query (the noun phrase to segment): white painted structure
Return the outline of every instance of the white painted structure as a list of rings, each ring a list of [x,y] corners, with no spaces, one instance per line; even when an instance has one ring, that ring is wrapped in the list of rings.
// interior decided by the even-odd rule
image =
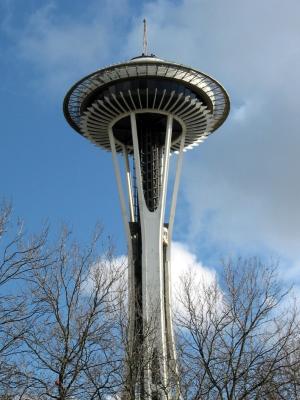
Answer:
[[[170,243],[174,221],[175,211],[184,146],[184,134],[182,135],[171,204],[171,211],[169,221],[169,228],[166,228],[164,223],[165,219],[166,199],[173,117],[170,113],[167,117],[167,122],[161,178],[162,189],[159,200],[159,205],[155,211],[149,211],[143,193],[143,186],[135,112],[130,114],[133,143],[133,152],[137,184],[142,246],[142,314],[144,322],[155,337],[155,343],[154,347],[159,353],[160,372],[164,390],[159,394],[161,399],[167,398],[164,392],[168,392],[168,368],[172,369],[173,376],[176,372],[176,357],[171,315],[170,254]],[[134,306],[135,291],[134,268],[132,249],[132,236],[129,229],[128,221],[136,223],[132,210],[134,209],[132,187],[132,179],[128,164],[128,156],[125,149],[124,153],[126,173],[127,190],[129,206],[129,216],[127,212],[126,198],[122,183],[121,174],[117,156],[115,140],[111,127],[109,135],[122,212],[128,247],[129,269],[128,273],[129,279],[130,311],[132,324],[130,335],[136,335],[133,323],[137,311]],[[145,369],[145,393],[152,394],[151,381],[151,366]],[[179,387],[177,398],[180,398]]]
[[[65,116],[72,127],[95,144],[112,152],[113,162],[117,183],[128,248],[129,267],[128,271],[130,332],[129,333],[130,352],[135,356],[137,375],[130,380],[132,388],[130,400],[137,399],[177,399],[181,398],[177,375],[175,344],[173,335],[171,311],[171,281],[170,250],[183,154],[185,150],[199,144],[223,123],[229,113],[229,98],[220,84],[205,74],[184,66],[164,61],[153,56],[144,55],[122,64],[117,64],[95,72],[74,85],[65,98],[64,107]],[[178,153],[176,169],[169,210],[169,218],[166,222],[166,208],[169,161],[171,152]],[[120,167],[120,154],[124,160],[124,168]]]

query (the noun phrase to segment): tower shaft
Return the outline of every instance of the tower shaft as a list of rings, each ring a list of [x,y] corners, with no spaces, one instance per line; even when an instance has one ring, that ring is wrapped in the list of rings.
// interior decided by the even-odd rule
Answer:
[[[128,153],[125,146],[123,154],[125,161],[127,180],[127,190],[129,202],[129,210],[136,208],[137,213],[129,212],[130,220],[127,219],[126,201],[121,178],[115,147],[115,137],[112,129],[110,133],[111,145],[122,208],[128,246],[129,280],[129,356],[128,365],[131,399],[168,399],[171,393],[177,393],[174,398],[179,398],[179,390],[176,378],[176,362],[171,318],[170,261],[170,221],[172,230],[174,216],[175,204],[169,222],[165,224],[165,217],[170,151],[173,128],[173,115],[156,114],[156,118],[165,119],[165,132],[153,132],[156,124],[146,125],[150,115],[146,113],[141,114],[131,113],[130,118],[133,151],[132,160],[135,172],[135,183],[136,197],[132,191],[132,172],[129,168]],[[178,165],[175,183],[179,180],[180,169]],[[172,204],[176,200],[178,185],[173,195]],[[182,158],[183,145],[180,153]]]

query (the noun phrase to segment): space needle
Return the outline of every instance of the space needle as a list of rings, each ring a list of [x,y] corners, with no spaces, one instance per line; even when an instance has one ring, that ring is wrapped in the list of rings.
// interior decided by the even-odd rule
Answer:
[[[127,370],[127,398],[131,400],[164,400],[181,398],[178,375],[171,311],[171,274],[170,253],[177,197],[184,152],[199,145],[225,121],[229,112],[229,98],[224,88],[214,79],[200,71],[177,63],[166,61],[147,52],[146,25],[144,21],[144,43],[142,55],[125,62],[106,67],[90,74],[71,87],[65,98],[63,107],[65,117],[73,129],[97,146],[112,153],[112,157],[128,248],[129,358]],[[168,188],[169,160],[172,153],[176,153],[175,176],[172,186]]]

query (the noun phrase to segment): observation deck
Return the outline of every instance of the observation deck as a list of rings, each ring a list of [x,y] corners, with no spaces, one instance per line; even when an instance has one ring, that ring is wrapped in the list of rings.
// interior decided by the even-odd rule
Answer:
[[[224,122],[229,112],[229,98],[224,88],[215,80],[209,76],[192,68],[171,62],[165,61],[153,55],[149,56],[142,55],[134,58],[127,62],[113,65],[99,70],[82,79],[73,86],[66,95],[63,108],[66,119],[75,130],[98,146],[111,152],[111,146],[108,133],[112,127],[116,141],[116,152],[122,152],[122,145],[126,145],[129,154],[133,153],[129,113],[135,112],[137,116],[137,125],[144,124],[150,121],[144,121],[145,113],[159,134],[158,141],[164,142],[167,116],[172,114],[174,118],[170,152],[178,151],[180,147],[180,136],[185,133],[184,149],[191,148],[197,145]]]

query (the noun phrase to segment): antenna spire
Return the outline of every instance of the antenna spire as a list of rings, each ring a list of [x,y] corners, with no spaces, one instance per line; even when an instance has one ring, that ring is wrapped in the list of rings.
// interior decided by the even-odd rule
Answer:
[[[143,21],[144,26],[143,43],[143,54],[146,55],[147,55],[148,49],[147,32],[147,23],[145,18]]]

